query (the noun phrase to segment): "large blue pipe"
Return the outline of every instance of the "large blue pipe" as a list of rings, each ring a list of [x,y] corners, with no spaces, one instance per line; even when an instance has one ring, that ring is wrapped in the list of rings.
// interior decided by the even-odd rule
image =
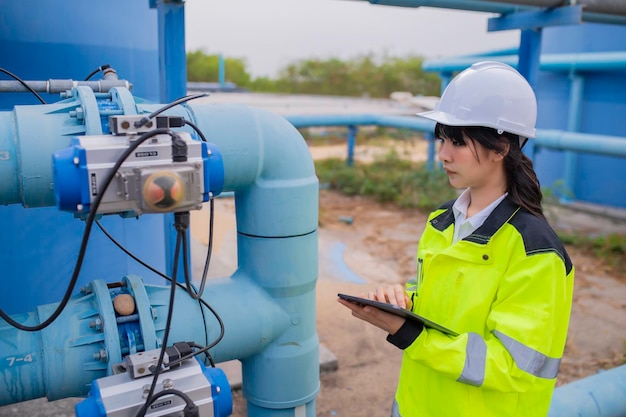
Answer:
[[[187,103],[168,110],[165,114],[183,116],[197,125],[222,154],[224,170],[224,191],[235,193],[238,238],[237,243],[238,270],[230,277],[212,279],[207,285],[204,298],[221,316],[225,325],[224,339],[211,352],[217,361],[240,359],[243,366],[243,391],[248,403],[248,417],[315,416],[315,400],[319,387],[318,341],[315,326],[315,287],[317,276],[317,233],[318,181],[307,145],[294,127],[282,118],[267,112],[242,106]],[[112,294],[103,280],[93,281],[71,300],[67,308],[51,326],[36,334],[19,331],[0,322],[0,357],[13,359],[5,363],[0,381],[0,404],[7,404],[44,396],[53,399],[87,394],[89,381],[111,373],[112,366],[133,349],[140,351],[158,347],[164,330],[169,287],[147,285],[137,278],[126,276],[123,288],[133,295],[137,304],[138,316],[134,326],[117,322],[111,303]],[[0,140],[11,155],[21,154],[20,163],[2,169],[2,183],[9,183],[0,195],[3,204],[55,204],[49,179],[37,180],[51,171],[51,153],[67,146],[67,134],[84,134],[86,128],[78,129],[80,122],[59,109],[69,103],[55,105],[19,106],[12,112],[0,112]],[[199,304],[179,290],[176,296],[171,341],[195,341],[203,345],[215,338],[219,331],[216,320],[205,310],[203,322]],[[57,304],[38,306],[36,311],[16,316],[17,321],[33,325],[48,317]],[[126,112],[151,113],[162,106],[143,102],[123,93]],[[16,115],[22,115],[33,126],[47,126],[46,136],[29,134],[13,128]],[[13,178],[24,178],[24,172],[32,172],[34,180],[23,194]],[[98,107],[86,105],[85,120],[103,122],[98,115]],[[104,267],[98,274],[108,281],[120,281],[122,277],[108,274]],[[82,103],[73,100],[73,108]],[[16,276],[2,279],[20,279]]]

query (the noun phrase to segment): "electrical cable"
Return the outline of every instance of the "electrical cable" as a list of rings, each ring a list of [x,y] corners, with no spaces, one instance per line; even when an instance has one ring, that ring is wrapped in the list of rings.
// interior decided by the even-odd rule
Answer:
[[[160,276],[168,281],[173,283],[180,288],[188,292],[188,287],[174,280],[170,277],[146,263],[125,247],[106,230],[99,220],[95,220],[98,226],[108,239],[112,241],[117,247],[138,263],[154,273]],[[198,298],[198,301],[205,307],[209,309],[218,322],[220,329],[220,333],[214,342],[208,344],[208,333],[205,320],[205,329],[206,341],[208,348],[202,347],[201,352],[196,352],[192,355],[187,356],[182,358],[183,361],[204,352],[210,361],[212,361],[208,353],[208,349],[212,348],[220,342],[224,336],[225,330],[223,321],[217,312],[202,298]],[[209,233],[209,245],[203,274],[203,278],[206,276],[210,262],[212,252],[213,242],[214,216],[214,199],[210,199],[210,210]],[[202,308],[201,313],[204,315]]]
[[[213,235],[214,211],[214,199],[210,198],[210,211],[209,230],[208,249],[200,285],[200,287],[197,291],[193,291],[187,262],[184,263],[184,270],[185,280],[187,287],[187,291],[190,297],[196,300],[200,299],[204,291],[206,282],[212,253]],[[186,235],[183,241],[183,253],[184,259],[188,259],[188,240]]]
[[[152,396],[149,406],[155,402],[159,398],[168,395],[173,395],[177,396],[181,398],[185,401],[186,405],[183,411],[183,417],[194,417],[198,416],[198,408],[188,395],[181,391],[173,389],[166,389]]]
[[[85,228],[78,255],[70,282],[61,301],[53,313],[43,322],[34,326],[26,326],[12,319],[4,310],[0,309],[0,317],[5,320],[8,324],[20,330],[33,332],[41,330],[52,324],[65,308],[71,297],[79,275],[83,263],[90,234],[100,204],[106,191],[122,164],[135,150],[140,145],[147,140],[159,134],[165,134],[173,136],[173,132],[168,129],[156,129],[139,136],[122,154],[118,159],[105,178],[102,184],[102,190],[99,192],[91,206],[88,217],[86,221]]]
[[[87,81],[96,74],[101,71],[102,71],[111,67],[109,64],[105,64],[105,65],[100,66],[96,69],[91,72],[85,79],[84,81]]]
[[[170,296],[164,335],[162,341],[162,347],[159,354],[157,365],[153,372],[153,377],[151,385],[144,404],[140,409],[136,415],[136,417],[145,417],[147,409],[152,402],[152,398],[162,366],[168,341],[173,313],[173,309],[176,290],[176,285],[170,285]],[[176,282],[176,277],[177,273],[180,249],[184,233],[180,230],[177,230],[177,236],[174,255],[173,264],[172,282]],[[169,363],[167,367],[171,366]]]
[[[209,96],[209,93],[197,93],[199,94],[190,95],[182,97],[171,102],[139,120],[134,123],[135,128],[140,128],[144,126],[151,120],[159,114],[175,106],[186,102],[192,100],[203,97]]]
[[[207,140],[203,133],[199,128],[199,127],[190,121],[185,119],[184,122],[187,126],[188,125],[193,128],[193,130],[197,132],[203,142],[207,142]]]
[[[17,81],[21,84],[33,94],[37,97],[42,104],[47,104],[43,98],[31,87],[23,80],[21,78],[5,69],[1,68],[0,67],[0,72],[1,72],[11,77]]]
[[[173,282],[181,289],[186,291],[188,289],[181,283],[172,281],[172,278],[163,273],[142,260],[124,246],[109,233],[99,220],[96,220],[96,224],[109,240],[127,255],[142,266],[171,283]],[[201,305],[201,312],[203,319],[205,330],[205,340],[208,345],[208,330],[206,326],[206,320],[202,306],[208,308],[221,325],[222,329],[221,334],[223,335],[224,331],[223,326],[223,322],[215,310],[211,308],[209,304],[203,299],[198,300]]]

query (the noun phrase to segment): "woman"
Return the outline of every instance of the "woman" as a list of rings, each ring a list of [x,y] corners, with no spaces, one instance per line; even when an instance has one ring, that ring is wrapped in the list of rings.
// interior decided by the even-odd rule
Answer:
[[[438,156],[452,186],[464,190],[456,200],[446,203],[430,214],[425,230],[419,242],[416,278],[402,285],[379,288],[369,293],[368,298],[404,307],[457,333],[453,336],[371,307],[364,307],[339,299],[355,316],[389,332],[387,340],[404,351],[399,380],[392,411],[392,417],[467,417],[547,416],[566,337],[572,299],[574,269],[568,255],[543,215],[540,188],[530,160],[520,151],[525,141],[535,136],[536,100],[532,88],[515,69],[500,63],[483,61],[460,73],[445,90],[436,109],[419,115],[436,121],[435,136],[440,144]]]

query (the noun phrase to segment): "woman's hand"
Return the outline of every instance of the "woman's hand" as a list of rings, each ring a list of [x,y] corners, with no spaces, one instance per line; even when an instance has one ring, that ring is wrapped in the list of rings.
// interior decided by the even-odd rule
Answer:
[[[404,318],[383,311],[374,307],[368,306],[363,307],[359,305],[339,298],[338,302],[351,310],[353,316],[368,322],[392,335],[396,333],[405,322]],[[380,287],[375,290],[368,293],[366,298],[378,301],[397,305],[403,308],[410,308],[411,299],[407,296],[403,286],[398,284],[392,286]]]
[[[411,309],[411,300],[406,293],[404,285],[396,284],[383,287],[379,287],[374,291],[368,292],[367,298],[370,299],[395,305],[405,309]]]

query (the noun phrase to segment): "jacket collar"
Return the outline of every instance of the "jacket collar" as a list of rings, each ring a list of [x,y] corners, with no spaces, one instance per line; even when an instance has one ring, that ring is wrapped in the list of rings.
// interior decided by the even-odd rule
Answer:
[[[507,196],[493,211],[487,218],[481,227],[465,238],[463,240],[481,244],[487,244],[491,238],[520,208]],[[439,209],[444,211],[437,216],[430,220],[430,224],[436,229],[442,232],[449,227],[454,224],[454,216],[452,208],[455,200],[451,200],[440,207]]]

